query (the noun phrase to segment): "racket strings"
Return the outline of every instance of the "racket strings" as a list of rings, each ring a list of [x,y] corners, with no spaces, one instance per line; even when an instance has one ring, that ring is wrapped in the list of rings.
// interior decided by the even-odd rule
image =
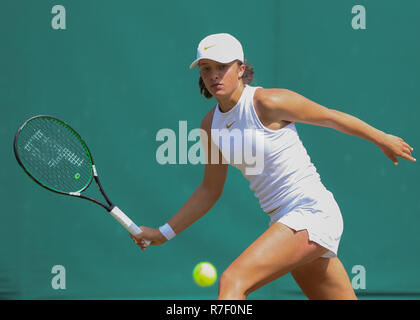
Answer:
[[[43,185],[60,192],[78,192],[86,188],[92,178],[92,172],[91,159],[88,150],[78,135],[69,127],[65,124],[55,119],[48,117],[39,117],[30,121],[23,127],[19,133],[17,143],[17,148],[20,160],[27,171],[39,182]]]

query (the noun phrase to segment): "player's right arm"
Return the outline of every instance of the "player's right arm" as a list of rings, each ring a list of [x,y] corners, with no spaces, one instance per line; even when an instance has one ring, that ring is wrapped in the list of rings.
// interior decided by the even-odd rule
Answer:
[[[172,216],[168,223],[175,233],[179,234],[208,212],[218,200],[222,193],[227,174],[228,164],[222,162],[222,155],[216,145],[212,142],[211,135],[211,127],[214,110],[213,108],[203,119],[201,125],[202,132],[201,139],[205,153],[206,161],[203,179],[201,183],[190,197],[178,211],[177,213]],[[141,248],[146,248],[141,243],[141,239],[150,240],[152,245],[158,245],[167,241],[165,237],[160,233],[159,229],[153,229],[142,226],[139,227],[144,231],[137,236],[132,238],[137,240]],[[211,159],[211,149],[218,155],[218,159]]]
[[[191,196],[180,209],[168,222],[177,235],[191,225],[209,211],[218,200],[222,193],[227,174],[228,164],[222,163],[222,157],[220,151],[211,139],[211,127],[214,111],[214,107],[203,119],[201,124],[202,134],[201,139],[205,152],[206,162],[204,170],[204,174],[202,182]],[[217,151],[218,159],[212,161],[211,156],[211,150]]]

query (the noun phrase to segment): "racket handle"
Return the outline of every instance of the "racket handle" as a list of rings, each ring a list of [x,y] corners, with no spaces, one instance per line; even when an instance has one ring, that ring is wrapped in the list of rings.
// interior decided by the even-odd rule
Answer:
[[[119,223],[123,226],[134,236],[135,236],[143,232],[130,218],[126,215],[116,206],[114,206],[110,213]],[[144,240],[148,246],[150,243],[150,241],[146,240]]]

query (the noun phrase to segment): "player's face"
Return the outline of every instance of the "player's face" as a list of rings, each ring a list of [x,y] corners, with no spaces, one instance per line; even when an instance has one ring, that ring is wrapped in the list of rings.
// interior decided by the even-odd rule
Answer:
[[[199,64],[200,68],[200,74],[208,91],[216,98],[224,96],[229,95],[237,88],[245,67],[244,65],[241,66],[235,61],[226,64],[220,63],[212,60],[206,59],[202,59]]]

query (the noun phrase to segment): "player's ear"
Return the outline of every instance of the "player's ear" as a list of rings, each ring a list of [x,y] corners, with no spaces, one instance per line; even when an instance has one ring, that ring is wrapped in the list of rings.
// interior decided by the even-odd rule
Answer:
[[[239,77],[242,77],[244,74],[246,68],[245,64],[240,63],[239,68]]]

